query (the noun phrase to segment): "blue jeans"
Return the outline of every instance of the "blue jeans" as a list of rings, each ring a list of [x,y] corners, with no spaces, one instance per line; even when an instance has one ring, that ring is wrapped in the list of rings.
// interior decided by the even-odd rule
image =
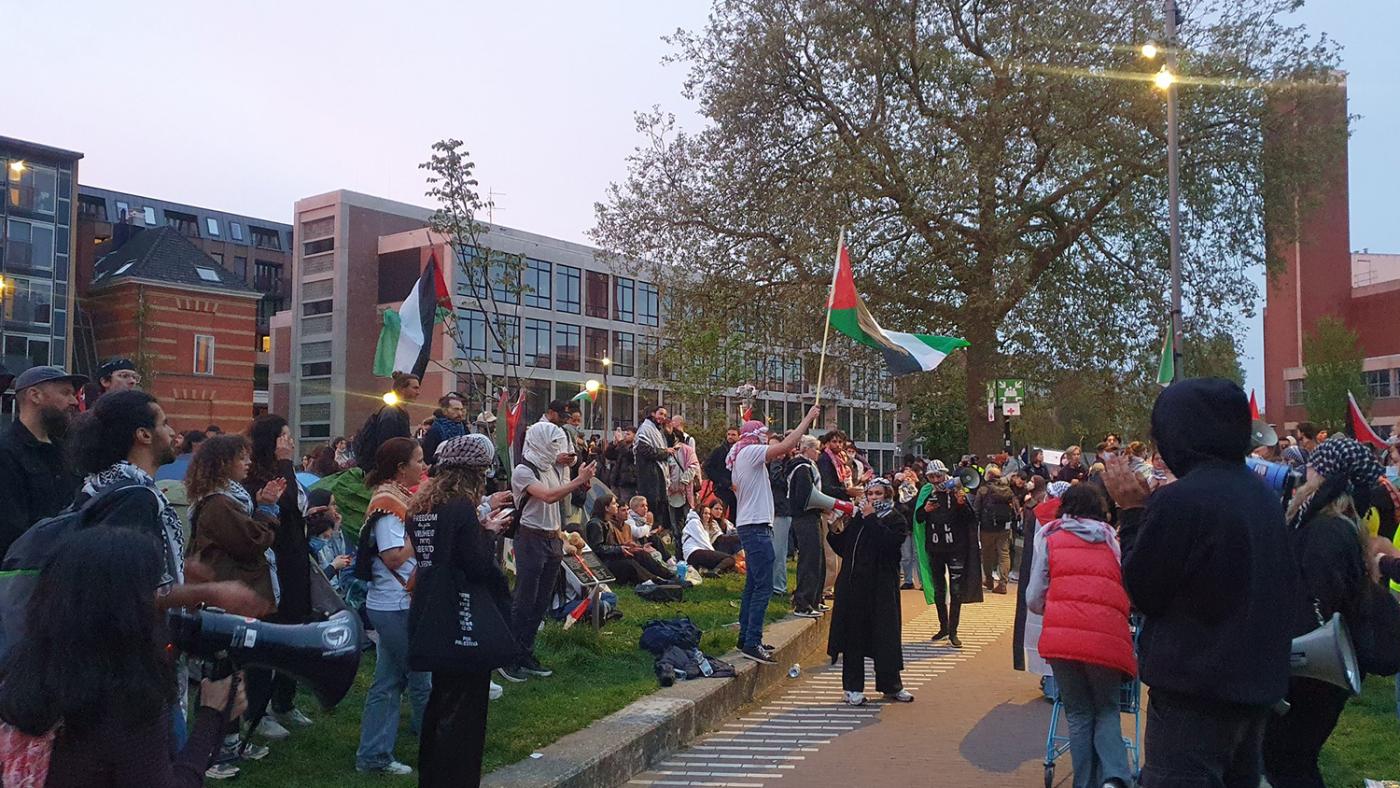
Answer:
[[[773,528],[772,548],[774,555],[772,592],[775,594],[787,595],[787,566],[792,518],[788,516],[776,516]]]
[[[772,595],[772,578],[774,557],[772,528],[767,524],[740,525],[737,529],[746,557],[747,569],[745,585],[742,593],[739,620],[739,644],[741,648],[748,645],[757,646],[762,645],[762,631],[768,605]]]
[[[917,552],[912,532],[904,541],[901,546],[901,560],[900,564],[904,583],[919,584]]]
[[[416,736],[420,730],[425,707],[431,691],[431,673],[410,671],[408,667],[409,640],[408,633],[409,610],[383,611],[368,609],[367,613],[380,637],[377,646],[375,675],[365,701],[360,741],[356,756],[356,768],[369,769],[382,768],[394,760],[393,752],[399,726],[402,693],[407,689],[412,710],[411,727]]]
[[[1116,778],[1126,785],[1132,784],[1126,749],[1122,736],[1120,704],[1120,688],[1124,678],[1118,670],[1076,661],[1053,659],[1050,663],[1062,700],[1070,735],[1070,751],[1074,775],[1073,788],[1097,788],[1110,779]]]

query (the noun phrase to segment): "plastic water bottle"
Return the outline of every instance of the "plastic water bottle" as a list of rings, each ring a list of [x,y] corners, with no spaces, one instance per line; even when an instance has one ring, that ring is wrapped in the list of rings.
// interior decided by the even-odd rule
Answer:
[[[688,569],[688,564],[684,561],[677,561],[675,568],[676,576],[679,583],[684,584],[685,582]]]
[[[789,678],[796,679],[801,675],[801,668],[799,663],[794,663],[789,669],[788,674]]]

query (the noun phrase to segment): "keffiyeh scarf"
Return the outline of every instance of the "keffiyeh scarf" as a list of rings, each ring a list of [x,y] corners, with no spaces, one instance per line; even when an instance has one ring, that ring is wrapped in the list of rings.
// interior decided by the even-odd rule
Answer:
[[[728,469],[732,470],[741,450],[749,446],[758,445],[766,441],[768,429],[765,423],[755,420],[745,421],[742,426],[739,440],[733,445],[727,454],[725,464]]]
[[[158,500],[162,531],[161,538],[166,551],[165,560],[165,570],[160,582],[162,587],[184,583],[184,537],[180,517],[168,500],[155,484],[154,478],[137,466],[123,460],[100,472],[86,476],[81,492],[92,498],[116,485],[134,483],[150,488]]]
[[[1290,523],[1295,529],[1306,523],[1311,514],[1320,510],[1344,494],[1351,495],[1356,502],[1357,513],[1364,514],[1369,507],[1369,492],[1385,471],[1369,448],[1348,436],[1336,435],[1321,444],[1309,456],[1308,465],[1326,479],[1322,486],[1298,507]]]

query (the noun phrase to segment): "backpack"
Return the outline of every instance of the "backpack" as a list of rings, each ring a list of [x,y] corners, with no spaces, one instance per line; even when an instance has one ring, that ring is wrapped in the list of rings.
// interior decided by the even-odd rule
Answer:
[[[146,490],[149,494],[158,495],[157,491],[134,480],[109,487],[78,506],[71,505],[56,515],[40,520],[13,542],[0,565],[0,626],[3,630],[3,641],[0,645],[0,653],[11,644],[19,642],[24,636],[24,627],[27,604],[37,584],[40,571],[61,548],[63,541],[72,533],[95,524],[121,500],[130,496],[132,490]]]
[[[352,444],[354,449],[356,466],[368,471],[374,467],[374,453],[378,448],[379,443],[377,425],[383,406],[373,411],[366,419],[354,436]]]
[[[678,647],[686,651],[698,648],[702,633],[689,618],[682,617],[664,620],[651,620],[644,625],[639,640],[639,647],[659,657],[670,647]]]
[[[355,578],[368,583],[373,580],[372,563],[378,556],[378,550],[374,549],[373,540],[374,527],[378,518],[383,513],[377,513],[371,517],[366,519],[361,528],[357,542],[355,560],[352,566],[352,573]]]

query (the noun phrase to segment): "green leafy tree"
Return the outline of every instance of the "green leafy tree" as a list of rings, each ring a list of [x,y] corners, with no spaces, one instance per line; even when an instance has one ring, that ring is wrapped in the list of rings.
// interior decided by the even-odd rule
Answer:
[[[804,316],[784,326],[796,348],[818,343],[836,233],[846,227],[859,288],[882,323],[904,330],[957,335],[968,339],[961,397],[971,444],[983,451],[999,444],[1000,427],[976,416],[985,406],[985,383],[1027,364],[1049,379],[1090,369],[1132,380],[1160,342],[1160,326],[1144,326],[1142,316],[1167,313],[1166,162],[1164,102],[1148,81],[1158,65],[1141,60],[1136,47],[1161,29],[1160,4],[1136,1],[1008,0],[994,4],[969,0],[716,0],[706,29],[672,35],[676,60],[690,65],[685,91],[709,121],[700,131],[684,131],[660,108],[638,115],[641,144],[628,160],[629,174],[598,206],[594,238],[609,252],[686,272],[697,280],[738,279],[751,300],[809,306]],[[1183,238],[1187,313],[1197,322],[1227,329],[1252,312],[1256,293],[1248,272],[1265,262],[1265,202],[1293,201],[1298,185],[1314,180],[1341,155],[1336,146],[1316,145],[1310,124],[1296,124],[1296,95],[1330,79],[1337,50],[1285,22],[1291,0],[1204,0],[1188,5],[1179,49],[1186,80],[1180,91]]]
[[[1243,386],[1245,381],[1244,370],[1240,362],[1239,350],[1234,335],[1226,332],[1218,332],[1205,337],[1187,328],[1182,356],[1186,359],[1184,370],[1189,377],[1218,377],[1227,379]]]
[[[1319,320],[1304,338],[1303,357],[1306,374],[1303,402],[1310,420],[1320,427],[1333,431],[1341,430],[1346,425],[1347,393],[1353,393],[1363,411],[1369,408],[1371,400],[1363,379],[1363,353],[1358,343],[1357,335],[1336,317],[1326,316]]]

